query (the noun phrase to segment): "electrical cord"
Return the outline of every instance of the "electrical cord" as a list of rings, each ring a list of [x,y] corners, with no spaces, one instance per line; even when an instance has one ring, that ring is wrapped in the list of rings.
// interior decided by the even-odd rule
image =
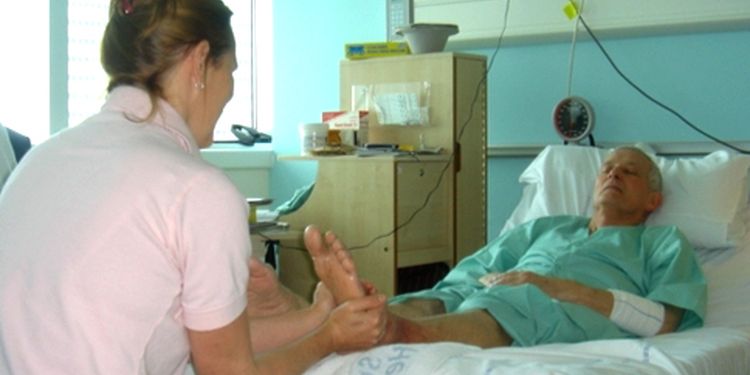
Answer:
[[[713,141],[739,153],[746,154],[750,154],[750,151],[742,149],[718,138],[704,131],[690,121],[684,116],[675,110],[655,98],[646,92],[623,73],[613,60],[586,22],[584,18],[579,14],[577,18],[579,19],[589,35],[612,67],[621,78],[639,93],[654,104],[675,116],[685,124],[703,136]]]
[[[567,97],[570,97],[572,94],[572,86],[574,67],[575,55],[575,51],[577,40],[578,28],[579,30],[580,17],[576,17],[572,35],[571,46],[569,53],[568,73],[567,92]],[[583,12],[584,6],[584,1],[582,0],[579,8],[579,12]]]
[[[476,87],[467,118],[461,126],[457,138],[460,142],[468,125],[473,120],[474,110],[480,96],[482,87],[485,85],[489,74],[502,43],[503,38],[506,31],[510,4],[511,0],[506,1],[503,20],[503,25],[495,47],[494,51],[482,76]],[[425,209],[433,195],[437,191],[445,176],[448,169],[452,164],[455,158],[455,150],[449,154],[448,159],[441,171],[434,187],[427,193],[421,206],[415,209],[409,217],[403,222],[390,231],[377,236],[365,244],[348,247],[349,251],[357,250],[367,248],[377,241],[392,235],[402,228],[409,224],[421,211]]]

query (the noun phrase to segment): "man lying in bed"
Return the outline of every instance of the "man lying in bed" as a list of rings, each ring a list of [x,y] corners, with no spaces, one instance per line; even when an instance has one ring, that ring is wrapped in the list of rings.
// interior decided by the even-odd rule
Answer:
[[[433,289],[399,296],[391,299],[388,327],[381,343],[454,341],[486,347],[514,345],[526,346],[555,342],[565,342],[652,335],[701,326],[705,312],[706,284],[690,245],[676,227],[647,227],[643,225],[649,214],[661,205],[661,177],[658,169],[647,155],[635,148],[621,148],[614,151],[603,164],[594,188],[594,212],[591,218],[563,216],[537,219],[507,232],[461,262]],[[305,232],[306,245],[313,257],[316,272],[333,293],[338,303],[364,294],[351,259],[341,242],[331,232],[324,236],[313,226]]]

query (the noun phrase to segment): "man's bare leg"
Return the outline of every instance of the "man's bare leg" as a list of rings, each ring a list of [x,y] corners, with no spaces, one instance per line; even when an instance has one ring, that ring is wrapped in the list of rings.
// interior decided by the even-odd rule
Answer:
[[[388,315],[388,324],[386,333],[380,344],[397,343],[428,343],[445,341],[458,342],[485,348],[507,346],[512,343],[512,339],[490,314],[483,310],[476,310],[459,313],[452,313],[428,317],[409,319],[392,314]]]
[[[511,345],[512,340],[490,314],[483,310],[478,310],[469,312],[433,315],[445,311],[442,302],[434,300],[415,300],[400,307],[396,305],[389,306],[386,333],[380,343],[424,343],[444,341],[460,342],[485,348]],[[364,295],[362,285],[358,279],[355,266],[348,252],[335,235],[329,232],[324,239],[318,229],[309,225],[304,233],[305,245],[312,256],[316,273],[333,294],[338,303]]]
[[[316,274],[325,284],[332,293],[337,304],[366,295],[364,289],[357,275],[353,261],[340,240],[331,232],[326,233],[325,239],[317,227],[311,225],[304,230],[304,240],[306,248],[311,255]]]
[[[425,317],[445,314],[445,308],[442,301],[435,299],[430,299],[414,298],[395,304],[389,305],[389,311],[401,317],[411,319],[416,319]]]

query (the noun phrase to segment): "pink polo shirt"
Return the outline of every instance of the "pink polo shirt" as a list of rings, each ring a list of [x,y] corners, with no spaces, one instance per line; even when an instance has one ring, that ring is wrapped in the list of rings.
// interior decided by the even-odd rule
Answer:
[[[147,93],[134,87],[119,87],[111,93],[101,112],[80,125],[62,132],[30,151],[10,177],[0,196],[0,373],[31,374],[183,374],[190,354],[186,328],[211,331],[232,322],[245,309],[250,250],[245,199],[220,170],[203,161],[185,123],[170,105],[160,100],[158,115],[146,123],[130,121],[146,117],[151,106]]]

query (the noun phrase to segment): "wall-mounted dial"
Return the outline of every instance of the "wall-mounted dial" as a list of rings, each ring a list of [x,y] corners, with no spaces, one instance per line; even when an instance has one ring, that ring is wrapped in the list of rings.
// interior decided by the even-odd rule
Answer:
[[[566,142],[577,142],[590,135],[594,127],[594,113],[592,107],[585,99],[575,96],[570,96],[561,100],[554,108],[552,115],[553,126],[561,138]]]

